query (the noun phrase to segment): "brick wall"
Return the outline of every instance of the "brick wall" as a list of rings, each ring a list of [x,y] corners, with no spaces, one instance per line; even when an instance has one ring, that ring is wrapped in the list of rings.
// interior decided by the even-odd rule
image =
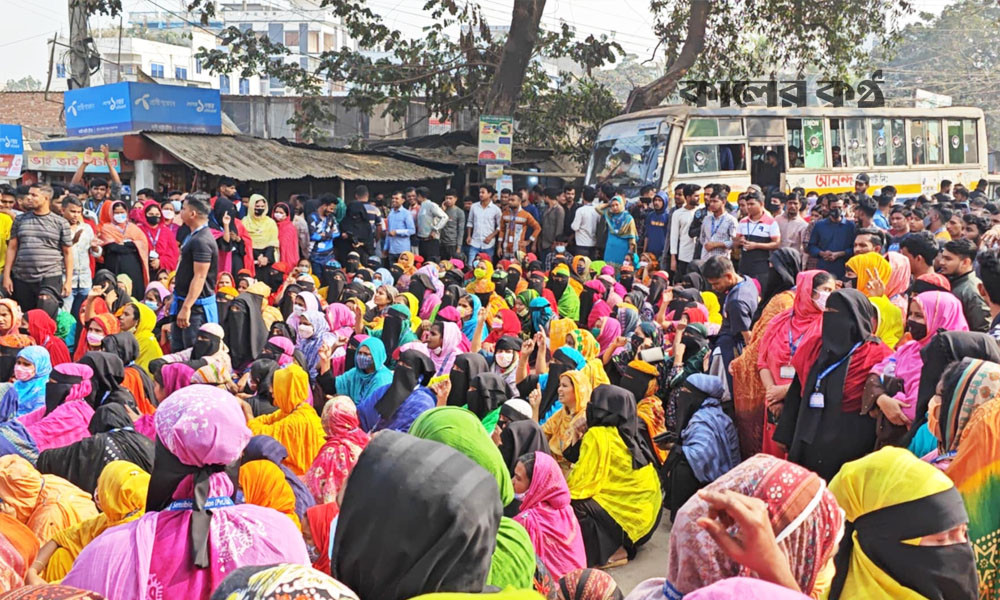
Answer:
[[[24,128],[24,138],[29,139],[36,139],[56,135],[65,135],[65,126],[63,118],[63,96],[61,92],[50,92],[46,101],[44,92],[0,92],[0,123],[11,124],[21,124]]]

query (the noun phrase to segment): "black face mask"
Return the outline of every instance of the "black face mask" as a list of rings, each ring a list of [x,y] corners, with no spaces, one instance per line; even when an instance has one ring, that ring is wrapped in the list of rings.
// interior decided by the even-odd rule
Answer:
[[[906,323],[906,330],[910,332],[914,340],[921,340],[925,338],[928,332],[926,323],[920,323],[910,319]]]
[[[150,215],[146,217],[147,222],[151,225],[157,225],[160,221],[161,217],[156,215]]]
[[[259,217],[264,215],[266,211],[266,209],[255,208],[254,211],[255,216]]]
[[[829,210],[827,214],[829,218],[835,220],[839,220],[842,216],[842,209],[838,208],[834,208]]]
[[[216,336],[208,336],[204,337],[201,336],[197,337],[192,349],[191,358],[193,360],[201,359],[201,358],[215,354],[219,350],[221,341]]]

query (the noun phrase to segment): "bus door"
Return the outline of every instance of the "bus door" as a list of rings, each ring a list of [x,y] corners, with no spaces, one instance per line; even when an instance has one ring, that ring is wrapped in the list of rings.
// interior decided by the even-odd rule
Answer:
[[[786,154],[784,119],[776,117],[747,117],[746,121],[748,142],[750,150],[751,182],[758,185],[766,194],[770,191],[783,189],[789,156],[794,154],[791,147],[788,148],[790,152]]]

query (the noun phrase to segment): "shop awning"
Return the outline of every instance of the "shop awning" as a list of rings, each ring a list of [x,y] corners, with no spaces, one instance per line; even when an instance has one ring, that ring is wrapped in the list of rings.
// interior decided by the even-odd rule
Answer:
[[[231,177],[239,181],[264,181],[306,178],[337,178],[354,181],[420,181],[451,177],[450,173],[438,171],[386,156],[291,146],[272,140],[244,136],[160,133],[146,132],[144,136],[190,167],[214,175]]]

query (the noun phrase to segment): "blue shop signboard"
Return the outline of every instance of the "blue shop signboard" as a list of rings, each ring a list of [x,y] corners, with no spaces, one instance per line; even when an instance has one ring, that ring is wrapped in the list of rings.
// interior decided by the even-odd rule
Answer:
[[[68,135],[90,135],[144,130],[149,131],[201,133],[221,133],[221,102],[219,90],[132,82],[122,82],[108,85],[70,90],[64,93],[64,110]]]

